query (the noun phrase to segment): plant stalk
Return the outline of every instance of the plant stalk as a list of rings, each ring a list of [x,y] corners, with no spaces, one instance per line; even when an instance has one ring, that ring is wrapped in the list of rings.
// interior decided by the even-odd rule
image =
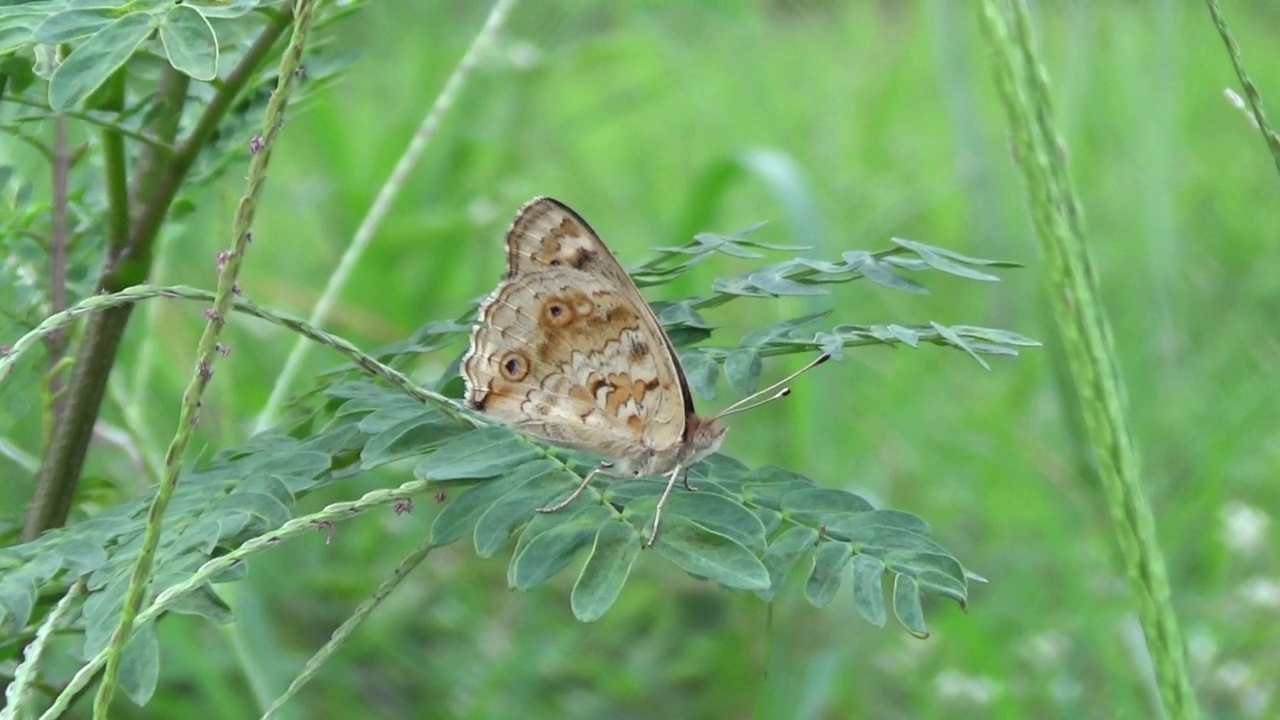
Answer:
[[[1034,48],[1025,0],[983,0],[982,19],[992,53],[997,83],[1014,137],[1016,163],[1023,174],[1036,234],[1047,266],[1049,293],[1085,421],[1086,430],[1097,462],[1099,475],[1155,672],[1159,698],[1167,718],[1193,720],[1199,713],[1187,667],[1185,645],[1171,601],[1171,590],[1152,512],[1142,490],[1138,453],[1126,418],[1124,392],[1109,322],[1099,297],[1095,274],[1087,250],[1082,209],[1068,173],[1066,147],[1056,128],[1046,74]]]
[[[238,290],[236,281],[251,239],[250,231],[272,153],[285,119],[285,110],[297,81],[315,7],[311,0],[298,0],[294,7],[295,19],[292,36],[281,58],[277,85],[268,102],[261,136],[255,139],[254,155],[250,164],[246,191],[239,204],[233,225],[232,249],[222,257],[214,305],[207,313],[208,321],[199,341],[194,373],[183,395],[176,431],[164,458],[164,473],[148,512],[148,520],[141,548],[131,576],[119,622],[108,645],[104,674],[94,702],[94,720],[106,720],[118,678],[124,648],[131,634],[153,572],[156,551],[159,545],[164,515],[178,481],[183,456],[198,423],[200,401],[213,373],[213,366],[219,347],[218,340]]]
[[[114,136],[104,144],[109,198],[112,202],[108,258],[97,287],[109,293],[145,282],[150,274],[151,248],[181,184],[214,130],[292,20],[292,12],[283,12],[274,16],[220,87],[176,155],[167,150],[175,137],[186,92],[186,76],[168,67],[160,87],[166,110],[147,133],[164,145],[146,144],[135,172],[132,200],[143,207],[132,221],[127,209],[119,216],[120,192],[126,183],[121,174],[124,152],[116,153]],[[23,536],[27,541],[66,523],[110,374],[133,307],[129,304],[106,310],[89,318],[65,395],[66,408],[61,421],[55,426],[36,480],[35,491],[24,522]]]

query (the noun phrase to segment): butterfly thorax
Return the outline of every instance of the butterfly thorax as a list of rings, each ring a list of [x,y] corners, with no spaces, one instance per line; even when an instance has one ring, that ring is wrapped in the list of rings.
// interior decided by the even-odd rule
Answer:
[[[686,417],[686,427],[681,441],[668,447],[636,449],[629,448],[611,458],[616,464],[615,474],[626,476],[657,476],[667,474],[679,467],[686,468],[718,450],[723,441],[728,428],[712,418],[701,418],[692,414]]]

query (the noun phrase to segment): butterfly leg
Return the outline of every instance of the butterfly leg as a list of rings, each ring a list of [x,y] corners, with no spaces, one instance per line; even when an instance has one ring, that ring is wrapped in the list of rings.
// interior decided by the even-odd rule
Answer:
[[[590,471],[577,488],[564,500],[554,505],[537,509],[537,512],[544,513],[552,513],[557,512],[565,508],[580,496],[585,490],[595,475],[606,469],[613,467],[613,463],[604,462],[594,469]]]
[[[646,547],[652,547],[656,540],[663,508],[683,468],[684,467],[678,465],[673,471],[670,476],[667,484],[655,508],[655,515],[650,537],[646,543]]]

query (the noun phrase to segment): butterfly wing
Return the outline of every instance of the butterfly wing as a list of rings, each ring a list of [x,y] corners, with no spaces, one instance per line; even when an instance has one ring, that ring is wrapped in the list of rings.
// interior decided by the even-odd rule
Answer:
[[[600,452],[627,466],[653,471],[650,459],[681,444],[692,405],[673,347],[633,282],[589,225],[565,205],[548,198],[538,198],[521,209],[507,234],[508,274],[483,306],[462,366],[468,405],[531,435],[556,443]]]

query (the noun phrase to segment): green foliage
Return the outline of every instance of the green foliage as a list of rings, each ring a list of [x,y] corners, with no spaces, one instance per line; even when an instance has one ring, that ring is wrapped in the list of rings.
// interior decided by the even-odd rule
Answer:
[[[306,110],[292,107],[262,203],[234,314],[174,501],[218,467],[279,455],[268,500],[227,500],[254,528],[237,536],[207,526],[181,549],[165,530],[162,549],[191,560],[150,581],[139,628],[155,632],[160,656],[128,648],[122,688],[142,699],[148,659],[160,658],[154,694],[143,708],[116,701],[112,717],[256,717],[277,698],[280,716],[603,717],[1148,717],[1158,713],[1104,504],[1038,277],[1041,271],[974,8],[961,3],[520,3],[447,112],[341,291],[325,289],[374,195],[484,18],[481,5],[393,1],[352,13],[357,4],[323,3],[328,25],[305,60]],[[1206,716],[1249,719],[1275,715],[1267,670],[1278,662],[1274,609],[1277,432],[1268,304],[1277,291],[1273,169],[1252,125],[1221,96],[1236,80],[1200,2],[1045,4],[1034,17],[1079,198],[1089,215],[1094,269],[1115,330],[1118,367],[1173,592],[1189,641],[1191,677]],[[207,84],[173,68],[172,49],[158,27],[108,81],[60,120],[49,107],[49,77],[91,34],[55,46],[32,44],[32,31],[52,13],[92,7],[80,2],[0,5],[0,345],[15,348],[0,366],[0,546],[16,546],[48,436],[55,384],[79,365],[50,342],[53,191],[58,128],[67,130],[67,303],[86,312],[58,318],[74,353],[99,309],[141,299],[122,339],[67,530],[102,523],[133,526],[134,536],[81,544],[69,535],[39,563],[4,553],[0,680],[38,709],[63,689],[85,698],[103,657],[86,658],[85,595],[118,604],[121,588],[83,587],[115,557],[135,553],[147,490],[158,476],[207,302],[217,254],[227,246],[251,140],[259,131],[282,35],[239,81],[244,55],[287,6],[246,0],[187,0],[217,37],[219,80]],[[487,432],[445,400],[461,393],[455,365],[471,307],[502,271],[501,232],[511,209],[541,193],[580,207],[622,259],[653,258],[635,270],[689,366],[698,366],[698,395],[731,397],[767,383],[823,348],[851,348],[795,385],[792,398],[735,419],[724,453],[701,464],[671,498],[684,555],[642,551],[659,482],[601,480],[557,518],[533,510],[565,497],[594,460],[516,441],[534,460],[488,478],[410,479],[446,446]],[[113,188],[152,198],[132,173],[147,159],[191,164],[133,276],[157,284],[99,297]],[[1223,5],[1251,79],[1241,95],[1274,92],[1279,67],[1267,44],[1275,13],[1257,3]],[[250,437],[297,334],[341,352],[315,351],[280,397],[311,383],[280,428]],[[690,246],[723,246],[667,277],[644,270],[707,228]],[[768,588],[726,591],[711,573],[742,586],[760,569],[719,538],[728,538],[768,572]],[[186,83],[172,135],[157,82]],[[946,254],[1019,259],[1032,270],[1005,274]],[[993,373],[950,352],[890,352],[915,345],[976,348]],[[1009,363],[1023,336],[977,326],[1012,328],[1048,346]],[[304,323],[317,296],[332,301],[323,332]],[[725,482],[744,472],[768,477],[750,495]],[[131,3],[128,10],[166,18],[173,3]],[[689,571],[690,544],[720,561]],[[254,474],[213,481],[228,498]],[[926,239],[938,249],[885,243],[892,236]],[[1000,286],[969,284],[974,274],[1001,274]],[[954,556],[994,578],[985,587]],[[784,242],[814,248],[769,257]],[[719,233],[763,220],[751,235]],[[971,611],[950,607],[962,589]],[[65,714],[88,716],[84,699]]]
[[[218,556],[284,527],[298,498],[338,478],[391,463],[414,461],[413,476],[450,500],[430,530],[433,547],[445,546],[471,535],[478,555],[489,558],[514,542],[506,580],[512,589],[527,590],[543,584],[585,555],[569,603],[580,620],[598,620],[620,596],[652,524],[660,482],[609,482],[555,514],[538,512],[577,485],[589,458],[562,459],[562,452],[540,447],[510,428],[491,426],[359,378],[379,363],[364,356],[299,400],[290,433],[258,435],[244,445],[216,454],[198,470],[188,470],[169,503],[160,534],[155,572],[147,598],[186,583],[171,610],[198,614],[223,623],[230,618],[207,583],[189,583],[195,571]],[[878,510],[861,497],[769,465],[753,470],[720,454],[688,471],[695,493],[679,492],[669,503],[654,553],[692,575],[772,600],[793,568],[813,557],[804,596],[818,608],[830,603],[855,557],[875,559],[874,573],[860,560],[859,613],[883,623],[884,607],[875,603],[884,571],[894,580],[893,606],[897,617],[912,634],[926,635],[918,594],[926,591],[967,603],[967,574],[957,560],[926,537],[929,525],[907,513]],[[115,627],[153,500],[145,496],[90,521],[46,533],[37,541],[0,550],[0,625],[29,638],[42,618],[32,616],[37,597],[57,595],[85,577],[83,625],[85,657],[100,654]],[[808,315],[750,333],[744,346],[718,352],[705,348],[684,355],[701,358],[711,377],[699,379],[699,361],[686,361],[692,382],[709,393],[721,361],[733,386],[747,392],[760,378],[761,355],[844,347],[801,329],[823,315]],[[133,700],[143,704],[154,690],[159,649],[153,629],[127,644],[119,682]],[[20,339],[0,370],[16,361],[20,353],[87,308],[149,296],[195,296],[176,287],[92,299]],[[647,268],[662,268],[663,281],[673,279],[711,252],[742,250],[735,241],[707,245],[703,237],[685,248],[669,249]],[[845,265],[807,265],[795,276],[821,294],[823,285],[864,277]],[[689,308],[673,328],[706,327],[693,308],[726,302],[744,293],[728,292],[667,306]],[[971,352],[1013,353],[1011,346],[1036,344],[1011,333],[974,329],[1007,344],[953,345]],[[943,251],[916,244],[913,253],[940,255]],[[660,262],[683,255],[696,260],[672,264]],[[465,326],[436,326],[456,336]],[[241,579],[235,573],[216,578],[220,584]],[[886,335],[880,342],[902,342],[901,335]],[[241,303],[240,308],[264,317],[268,314]],[[308,520],[320,528],[331,521],[315,517]],[[913,270],[934,267],[922,261]]]

